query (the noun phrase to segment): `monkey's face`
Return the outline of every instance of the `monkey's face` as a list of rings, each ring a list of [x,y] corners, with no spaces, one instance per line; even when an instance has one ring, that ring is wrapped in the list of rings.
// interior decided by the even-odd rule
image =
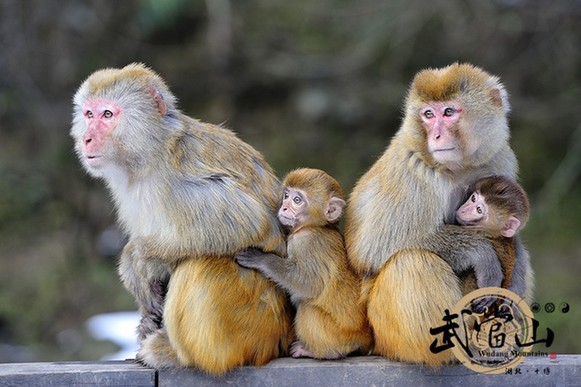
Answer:
[[[488,221],[488,206],[486,203],[484,198],[479,191],[476,191],[471,194],[469,198],[456,212],[456,218],[459,224],[463,226],[484,228]]]
[[[305,223],[308,213],[307,209],[309,204],[308,203],[306,193],[302,190],[290,187],[285,187],[283,194],[282,203],[278,213],[279,222],[285,226],[292,228],[297,228]]]
[[[91,172],[96,172],[102,169],[112,156],[113,148],[110,146],[112,135],[119,122],[121,110],[120,106],[113,101],[105,99],[89,99],[82,105],[81,110],[84,122],[80,124],[85,128],[83,134],[79,133],[77,140],[81,159],[86,168]]]
[[[161,78],[141,64],[131,64],[121,69],[105,69],[96,71],[83,82],[73,98],[74,112],[71,133],[75,141],[75,150],[84,167],[91,175],[108,179],[126,178],[127,173],[142,170],[148,162],[157,163],[163,151],[167,134],[173,130],[170,121],[164,119],[170,109],[174,109],[175,98],[169,91]]]
[[[460,122],[463,110],[460,104],[454,101],[447,101],[445,102],[430,102],[425,104],[420,110],[419,114],[427,136],[427,144],[428,150],[434,160],[442,164],[453,163],[457,163],[463,160],[463,145],[460,139]]]

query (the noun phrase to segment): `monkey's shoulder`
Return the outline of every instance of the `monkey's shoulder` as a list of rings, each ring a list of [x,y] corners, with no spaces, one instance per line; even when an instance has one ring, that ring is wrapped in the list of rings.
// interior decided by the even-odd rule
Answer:
[[[211,125],[199,123],[188,130],[176,132],[168,142],[168,149],[169,161],[172,166],[177,178],[186,181],[222,183],[226,181],[234,182],[245,187],[254,184],[260,184],[269,188],[278,188],[277,184],[278,180],[274,173],[261,154],[249,145],[237,138],[235,134],[226,129],[211,126],[211,130],[206,130],[204,125]]]
[[[184,124],[182,135],[190,141],[194,142],[198,147],[210,147],[216,152],[225,149],[229,151],[248,153],[254,155],[260,155],[258,151],[238,137],[236,132],[222,125],[217,125],[204,122],[184,115]]]
[[[287,242],[287,248],[289,253],[297,257],[308,257],[311,259],[316,259],[323,260],[328,262],[346,260],[346,256],[344,240],[342,235],[336,227],[306,227],[291,235]]]
[[[305,226],[289,235],[288,243],[292,242],[304,244],[307,243],[315,244],[316,243],[320,244],[325,243],[335,243],[343,240],[343,236],[336,226]]]

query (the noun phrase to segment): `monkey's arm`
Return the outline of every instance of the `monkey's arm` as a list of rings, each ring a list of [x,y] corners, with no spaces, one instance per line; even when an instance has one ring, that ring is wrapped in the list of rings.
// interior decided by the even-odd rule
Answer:
[[[449,264],[454,272],[458,274],[469,269],[474,269],[478,287],[500,287],[503,278],[502,267],[492,242],[486,238],[472,231],[456,225],[444,225],[439,228],[438,232],[433,235],[426,237],[422,247],[430,250],[437,254]]]
[[[258,249],[250,248],[237,253],[235,258],[237,263],[243,267],[256,269],[288,291],[293,299],[308,299],[313,298],[322,292],[324,281],[322,276],[314,270],[306,271],[304,266],[299,263],[294,256],[290,254],[287,258],[283,258],[277,255],[270,253],[265,253]]]
[[[142,259],[135,254],[139,254],[137,246],[131,240],[124,248],[120,258],[118,269],[122,282],[126,288],[135,298],[138,304],[142,317],[137,330],[139,340],[143,340],[147,336],[163,326],[162,321],[164,303],[170,274],[169,268],[158,261],[151,261]]]

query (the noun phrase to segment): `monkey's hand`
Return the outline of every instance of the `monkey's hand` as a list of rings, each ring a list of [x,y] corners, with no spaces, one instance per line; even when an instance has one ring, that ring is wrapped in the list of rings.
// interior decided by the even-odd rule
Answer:
[[[264,259],[268,254],[259,249],[255,248],[246,248],[248,249],[240,250],[235,256],[235,261],[241,266],[247,268],[257,269],[261,268],[261,264]]]

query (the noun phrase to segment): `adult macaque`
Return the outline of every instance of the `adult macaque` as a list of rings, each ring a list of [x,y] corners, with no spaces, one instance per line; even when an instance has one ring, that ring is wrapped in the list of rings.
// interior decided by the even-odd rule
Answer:
[[[260,365],[284,353],[291,322],[285,295],[272,282],[255,272],[239,268],[232,257],[237,251],[252,246],[281,254],[285,253],[285,237],[274,214],[281,186],[271,169],[258,152],[226,129],[197,121],[181,113],[176,106],[176,99],[159,76],[141,64],[132,64],[120,69],[106,69],[95,72],[80,87],[74,97],[74,115],[71,133],[75,141],[75,150],[88,173],[105,181],[112,194],[119,221],[130,238],[120,258],[119,273],[124,284],[137,300],[143,318],[137,331],[143,346],[138,357],[149,366],[195,366],[212,373],[222,373],[235,366],[246,364]]]
[[[476,67],[466,64],[454,64],[445,68],[424,70],[417,74],[409,90],[405,105],[405,116],[401,126],[382,156],[357,183],[350,197],[346,222],[346,244],[349,260],[365,279],[364,294],[368,301],[368,317],[375,336],[374,352],[394,359],[437,366],[455,360],[452,351],[445,351],[435,354],[430,351],[431,336],[429,329],[440,325],[446,308],[451,310],[462,296],[462,284],[469,279],[459,279],[451,268],[466,262],[474,262],[481,278],[476,278],[478,284],[501,282],[502,272],[494,247],[486,237],[454,224],[456,210],[465,197],[467,187],[476,180],[491,175],[506,175],[515,180],[517,171],[517,160],[508,143],[509,135],[507,116],[509,109],[508,97],[499,79]],[[513,285],[526,289],[525,296],[532,297],[532,272],[527,251],[517,242],[516,260],[523,264],[521,279],[513,275]]]
[[[342,358],[355,350],[366,354],[371,348],[371,333],[365,317],[364,305],[360,301],[359,282],[347,263],[343,238],[336,225],[342,214],[345,203],[342,190],[337,181],[322,170],[302,168],[291,172],[285,178],[283,199],[278,215],[279,221],[291,231],[287,241],[288,258],[284,258],[252,249],[240,252],[236,259],[239,264],[245,267],[257,269],[273,280],[287,291],[297,308],[294,326],[298,340],[291,346],[290,352],[293,357],[310,357],[322,359]]]
[[[517,232],[525,226],[529,216],[529,203],[527,195],[520,185],[514,181],[503,176],[493,176],[479,180],[469,189],[470,195],[466,202],[456,211],[456,220],[460,225],[477,231],[492,240],[503,270],[503,278],[501,286],[523,296],[525,289],[517,289],[511,286],[513,273],[517,259],[516,253],[517,249],[515,237]],[[488,286],[498,286],[498,284],[491,284]],[[517,268],[521,268],[520,264]]]

